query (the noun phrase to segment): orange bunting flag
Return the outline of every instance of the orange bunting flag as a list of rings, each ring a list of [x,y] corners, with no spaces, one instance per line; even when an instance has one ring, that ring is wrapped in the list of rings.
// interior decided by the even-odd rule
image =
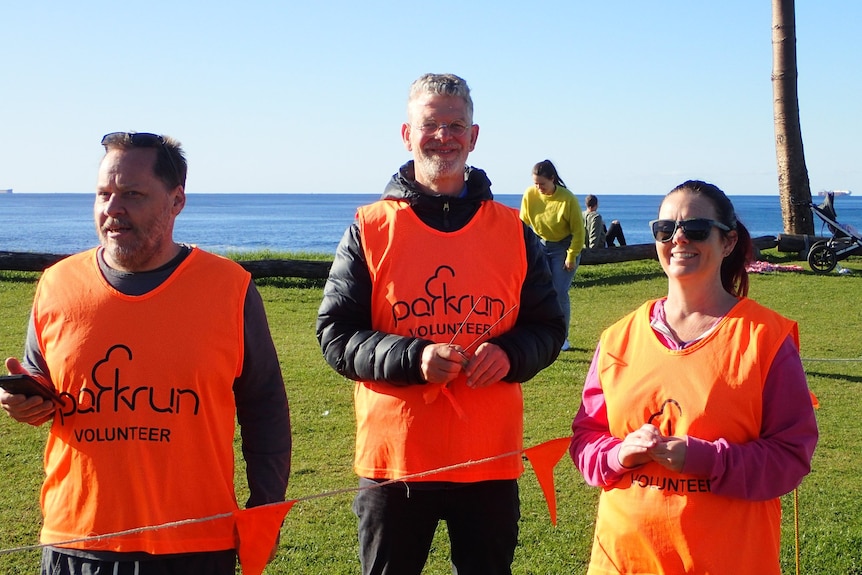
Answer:
[[[448,386],[444,385],[441,388],[442,395],[448,399],[451,405],[460,419],[463,420],[467,419],[466,414],[451,391]]]
[[[553,473],[555,466],[567,451],[571,441],[571,437],[566,437],[551,440],[525,450],[526,455],[530,461],[547,502],[552,524],[556,527],[556,502]]]
[[[427,383],[423,392],[423,398],[426,404],[429,404],[435,402],[441,392],[442,384],[435,384]]]
[[[440,394],[447,398],[458,416],[461,420],[465,420],[467,418],[466,414],[449,388],[447,384],[426,384],[425,390],[423,392],[423,399],[427,405],[436,401]]]
[[[809,390],[809,392],[812,403],[814,409],[818,409],[820,408],[820,404],[819,400],[814,393]]]
[[[239,548],[238,553],[243,575],[261,575],[270,558],[279,536],[281,526],[286,516],[297,500],[293,500],[278,504],[274,504],[235,511],[234,517],[239,539]]]

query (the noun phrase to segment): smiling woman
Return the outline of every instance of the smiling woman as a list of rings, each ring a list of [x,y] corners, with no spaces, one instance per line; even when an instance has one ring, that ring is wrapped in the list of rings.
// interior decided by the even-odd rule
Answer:
[[[768,575],[779,575],[780,496],[794,489],[809,471],[818,433],[800,356],[797,324],[747,298],[748,282],[746,266],[753,250],[749,231],[738,221],[732,203],[717,186],[690,180],[673,189],[660,204],[659,219],[651,222],[657,255],[668,281],[667,297],[647,302],[603,332],[584,386],[581,407],[573,423],[571,456],[589,484],[604,487],[595,528],[595,541],[588,573],[681,572],[684,565],[698,572],[755,572]],[[725,553],[729,544],[735,553]]]
[[[656,238],[656,251],[663,268],[669,279],[669,297],[672,310],[678,299],[683,302],[692,295],[686,292],[686,286],[675,281],[683,273],[687,275],[696,271],[701,274],[702,280],[698,286],[704,302],[714,310],[700,310],[701,315],[712,312],[716,318],[724,315],[736,302],[736,296],[746,296],[748,289],[748,278],[744,267],[752,257],[753,248],[747,228],[739,223],[730,200],[717,188],[698,182],[686,182],[667,195],[660,208],[660,218],[650,223]],[[679,317],[680,324],[686,322],[688,317]]]

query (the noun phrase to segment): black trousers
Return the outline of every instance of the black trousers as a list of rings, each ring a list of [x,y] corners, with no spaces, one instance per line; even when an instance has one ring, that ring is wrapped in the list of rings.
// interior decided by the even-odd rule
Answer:
[[[621,225],[618,220],[613,220],[610,226],[607,230],[606,237],[606,247],[614,247],[614,241],[617,240],[620,246],[626,246],[626,240]]]
[[[149,556],[140,561],[122,559],[118,561],[94,559],[63,553],[51,548],[43,548],[41,564],[41,575],[235,575],[237,556],[235,550],[160,556]],[[117,554],[118,558],[123,554]],[[144,554],[134,554],[139,556]]]
[[[510,575],[518,537],[519,497],[517,480],[506,480],[459,484],[436,484],[432,486],[407,483],[395,483],[383,487],[361,490],[354,499],[353,509],[359,520],[359,535],[360,557],[363,575],[420,575],[429,553],[434,534],[440,520],[446,521],[450,540],[453,571],[456,575]],[[360,479],[360,487],[375,485],[373,480]]]

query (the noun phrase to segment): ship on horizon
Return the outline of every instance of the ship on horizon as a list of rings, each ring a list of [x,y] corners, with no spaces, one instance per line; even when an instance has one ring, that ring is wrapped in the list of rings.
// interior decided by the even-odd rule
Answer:
[[[13,192],[13,188],[9,188],[5,189],[0,189],[0,194],[12,194]]]

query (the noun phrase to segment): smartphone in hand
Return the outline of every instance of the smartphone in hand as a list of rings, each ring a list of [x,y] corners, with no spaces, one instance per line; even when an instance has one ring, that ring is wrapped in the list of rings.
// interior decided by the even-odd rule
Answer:
[[[58,405],[62,405],[62,401],[55,390],[39,382],[27,374],[0,375],[0,387],[9,393],[14,394],[22,394],[28,396],[37,395],[50,400]]]

